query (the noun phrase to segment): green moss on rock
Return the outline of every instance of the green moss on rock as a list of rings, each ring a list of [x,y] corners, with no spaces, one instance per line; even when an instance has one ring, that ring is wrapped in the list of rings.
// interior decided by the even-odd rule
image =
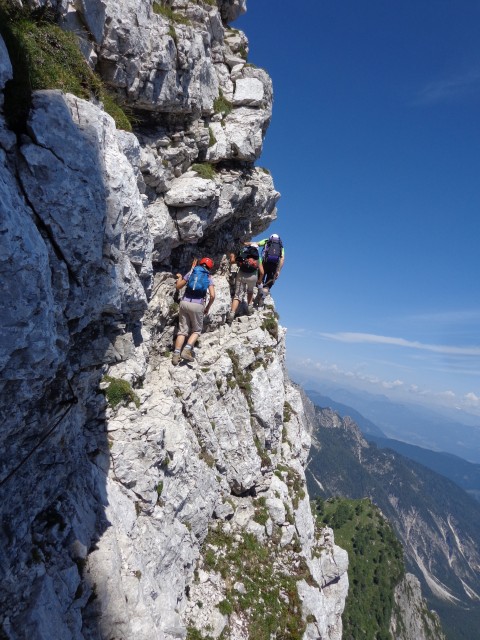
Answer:
[[[132,131],[131,123],[113,95],[108,92],[101,80],[91,69],[81,53],[76,36],[70,32],[64,31],[45,14],[41,16],[33,12],[13,10],[5,0],[0,0],[0,32],[6,43],[13,68],[13,80],[7,83],[5,90],[5,112],[8,123],[16,131],[23,130],[31,104],[31,93],[37,90],[54,89],[70,93],[87,100],[94,98],[103,103],[105,111],[113,117],[118,128]]]
[[[101,381],[109,384],[105,391],[106,398],[109,405],[113,408],[117,407],[121,403],[127,404],[133,402],[138,409],[140,404],[140,400],[128,381],[122,379],[109,376],[105,376]]]

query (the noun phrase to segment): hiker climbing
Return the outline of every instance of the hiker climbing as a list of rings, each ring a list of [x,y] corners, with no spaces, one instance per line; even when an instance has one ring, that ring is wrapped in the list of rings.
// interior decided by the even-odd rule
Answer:
[[[247,296],[247,315],[253,314],[253,300],[254,288],[257,280],[263,278],[263,269],[258,249],[255,245],[250,243],[243,247],[240,253],[236,257],[234,253],[230,255],[230,263],[238,265],[238,270],[236,275],[234,295],[230,311],[227,315],[227,324],[232,323],[245,291]]]
[[[197,258],[193,261],[191,270],[186,275],[176,274],[176,289],[180,290],[186,286],[186,290],[180,304],[179,315],[179,329],[176,339],[172,361],[172,365],[178,365],[181,358],[190,362],[194,361],[193,348],[202,331],[204,315],[208,314],[215,298],[215,290],[210,271],[213,267],[213,259],[203,256],[197,264]],[[205,306],[207,293],[209,297],[208,302]],[[183,346],[187,338],[187,345]]]
[[[263,239],[255,243],[245,243],[246,246],[256,245],[263,248],[261,259],[263,270],[263,274],[261,278],[259,273],[257,284],[258,291],[255,303],[259,306],[263,306],[265,297],[266,297],[278,278],[283,267],[285,258],[285,253],[282,240],[278,234],[273,234],[268,238]]]

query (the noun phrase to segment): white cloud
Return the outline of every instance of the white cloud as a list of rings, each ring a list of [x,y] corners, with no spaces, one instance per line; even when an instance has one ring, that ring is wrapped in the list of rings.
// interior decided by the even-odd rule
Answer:
[[[480,406],[480,397],[475,394],[475,393],[471,392],[467,393],[464,397],[465,402],[470,406]]]
[[[478,90],[480,86],[480,71],[475,69],[469,72],[452,77],[430,82],[424,86],[422,90],[418,93],[414,103],[418,105],[427,105],[450,101],[470,95]]]
[[[451,390],[447,390],[436,394],[440,397],[442,397],[448,399],[452,399],[456,398],[456,394],[452,391]]]
[[[382,386],[387,389],[392,389],[402,387],[404,386],[404,382],[400,380],[395,380],[390,382],[386,381],[382,382]]]
[[[480,347],[466,347],[443,345],[436,345],[407,340],[402,338],[391,337],[373,334],[349,332],[340,332],[336,333],[320,333],[321,337],[346,343],[358,343],[383,344],[437,353],[447,355],[480,356]]]

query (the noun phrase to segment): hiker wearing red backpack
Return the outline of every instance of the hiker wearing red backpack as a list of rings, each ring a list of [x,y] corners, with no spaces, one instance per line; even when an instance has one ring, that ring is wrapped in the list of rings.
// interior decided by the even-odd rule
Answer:
[[[230,264],[237,264],[239,268],[237,272],[235,283],[235,291],[230,311],[227,315],[227,324],[232,323],[245,291],[246,291],[248,308],[246,313],[250,316],[253,312],[253,295],[255,285],[258,279],[263,277],[263,269],[259,254],[258,248],[253,244],[249,244],[244,246],[238,255],[230,254]]]
[[[277,280],[284,265],[285,253],[282,240],[278,234],[273,234],[268,238],[262,239],[256,243],[259,247],[263,247],[261,259],[263,270],[263,276],[257,279],[258,292],[256,302],[259,306],[263,306],[264,299]],[[247,245],[253,244],[251,243],[244,243]]]
[[[189,362],[194,361],[192,350],[203,328],[204,315],[208,314],[215,298],[215,288],[210,272],[214,264],[212,258],[204,257],[198,261],[194,259],[191,270],[183,276],[179,273],[176,274],[176,289],[180,290],[186,286],[186,290],[180,304],[179,313],[179,329],[176,340],[172,360],[172,365],[178,365],[181,358]],[[205,307],[207,292],[209,296],[209,300]],[[188,337],[187,343],[182,351],[183,344]]]

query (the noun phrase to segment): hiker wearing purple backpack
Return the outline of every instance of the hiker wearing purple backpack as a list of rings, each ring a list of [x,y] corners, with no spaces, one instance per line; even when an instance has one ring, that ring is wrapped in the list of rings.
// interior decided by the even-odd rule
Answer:
[[[263,270],[263,277],[259,276],[257,281],[258,293],[255,301],[258,306],[263,306],[264,299],[277,280],[283,267],[285,258],[285,253],[282,240],[278,234],[273,234],[268,238],[263,239],[255,243],[255,244],[263,248],[261,259]],[[252,243],[244,243],[247,244],[254,244]]]

